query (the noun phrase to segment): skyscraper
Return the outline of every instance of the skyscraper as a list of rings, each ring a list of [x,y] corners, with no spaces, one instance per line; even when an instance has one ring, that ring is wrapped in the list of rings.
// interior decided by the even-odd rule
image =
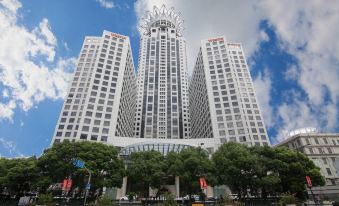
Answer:
[[[188,108],[189,104],[188,97],[188,80],[186,56],[186,40],[181,36],[182,25],[182,21],[179,14],[174,12],[173,7],[169,10],[163,6],[159,9],[155,6],[153,12],[148,14],[143,20],[142,28],[143,32],[140,43],[138,70],[138,87],[137,110],[135,118],[135,137],[140,138],[148,138],[181,139],[190,137],[190,120]]]
[[[193,73],[189,84],[188,79],[186,52],[186,42],[182,35],[182,21],[180,15],[162,5],[160,9],[156,7],[143,20],[141,25],[142,31],[138,60],[138,73],[137,78],[135,75],[129,37],[105,31],[101,37],[86,37],[81,50],[72,83],[64,103],[54,135],[52,143],[62,141],[66,139],[71,141],[82,140],[98,141],[119,147],[144,149],[145,144],[160,148],[170,145],[179,148],[186,146],[201,146],[212,153],[222,144],[229,141],[235,141],[250,145],[270,145],[249,71],[241,45],[237,43],[228,43],[224,37],[213,38],[201,41],[201,45]]]
[[[134,118],[136,103],[136,80],[129,37],[110,32],[104,31],[102,37],[94,37],[86,36],[78,60],[76,69],[71,86],[65,100],[54,134],[52,143],[67,140],[73,141],[78,140],[87,140],[105,142],[112,142],[114,137],[125,136],[133,137],[134,127]]]
[[[234,141],[250,145],[270,145],[255,93],[252,80],[249,71],[241,44],[237,43],[228,43],[225,37],[218,37],[205,40],[202,40],[200,49],[190,83],[189,94],[190,101],[191,133],[191,138],[213,138],[217,145],[230,141]]]

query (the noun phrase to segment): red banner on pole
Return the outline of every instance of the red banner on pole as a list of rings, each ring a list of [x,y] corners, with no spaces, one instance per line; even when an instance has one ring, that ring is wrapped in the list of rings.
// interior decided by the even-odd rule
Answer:
[[[310,177],[308,176],[306,176],[307,184],[310,189],[312,187],[312,183]]]
[[[72,183],[72,179],[64,179],[63,182],[62,189],[66,191],[69,191],[71,189]]]
[[[200,185],[201,189],[206,189],[207,188],[207,184],[205,178],[201,177],[200,180]]]

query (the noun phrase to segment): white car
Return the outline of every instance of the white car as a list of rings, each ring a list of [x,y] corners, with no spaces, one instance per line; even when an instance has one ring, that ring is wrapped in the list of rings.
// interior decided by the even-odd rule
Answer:
[[[199,201],[200,198],[199,195],[191,195],[191,199],[194,199],[195,201]],[[184,200],[189,200],[189,195],[185,195],[187,196],[183,197]]]
[[[120,201],[128,201],[129,200],[127,196],[124,196],[120,198]]]

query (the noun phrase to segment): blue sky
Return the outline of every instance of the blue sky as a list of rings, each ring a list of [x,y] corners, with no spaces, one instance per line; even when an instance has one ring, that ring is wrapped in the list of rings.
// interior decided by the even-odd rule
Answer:
[[[338,132],[339,112],[339,39],[338,35],[339,15],[339,5],[334,1],[330,1],[320,7],[318,1],[293,1],[289,4],[269,1],[217,1],[209,2],[201,0],[182,1],[178,0],[167,1],[163,0],[141,0],[137,1],[127,0],[71,0],[46,1],[42,0],[1,0],[0,5],[0,155],[8,157],[40,155],[45,147],[49,146],[68,86],[77,56],[85,36],[101,36],[103,29],[130,36],[134,59],[137,64],[140,34],[138,28],[139,18],[155,5],[159,6],[163,3],[169,7],[174,6],[176,11],[182,12],[185,30],[183,34],[187,40],[188,70],[192,71],[194,61],[198,52],[200,40],[216,36],[225,35],[229,42],[240,42],[244,47],[259,101],[272,144],[278,142],[285,138],[284,132],[303,127],[315,127],[324,132]]]

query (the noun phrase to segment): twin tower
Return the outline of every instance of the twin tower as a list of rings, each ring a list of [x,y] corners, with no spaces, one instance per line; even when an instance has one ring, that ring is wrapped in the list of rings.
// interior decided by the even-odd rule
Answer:
[[[182,35],[182,21],[179,14],[175,13],[172,7],[169,11],[164,6],[160,8],[154,7],[153,12],[147,14],[143,20],[141,26],[142,31],[138,61],[138,72],[136,76],[129,37],[106,31],[99,37],[86,36],[78,60],[76,69],[57,124],[52,142],[56,143],[66,140],[73,141],[84,140],[101,142],[121,147],[144,142],[180,144],[194,146],[202,146],[212,152],[220,145],[229,141],[235,141],[250,145],[270,145],[249,71],[241,45],[237,43],[228,43],[224,37],[213,38],[201,41],[201,45],[193,72],[189,79],[187,68],[186,42]]]

